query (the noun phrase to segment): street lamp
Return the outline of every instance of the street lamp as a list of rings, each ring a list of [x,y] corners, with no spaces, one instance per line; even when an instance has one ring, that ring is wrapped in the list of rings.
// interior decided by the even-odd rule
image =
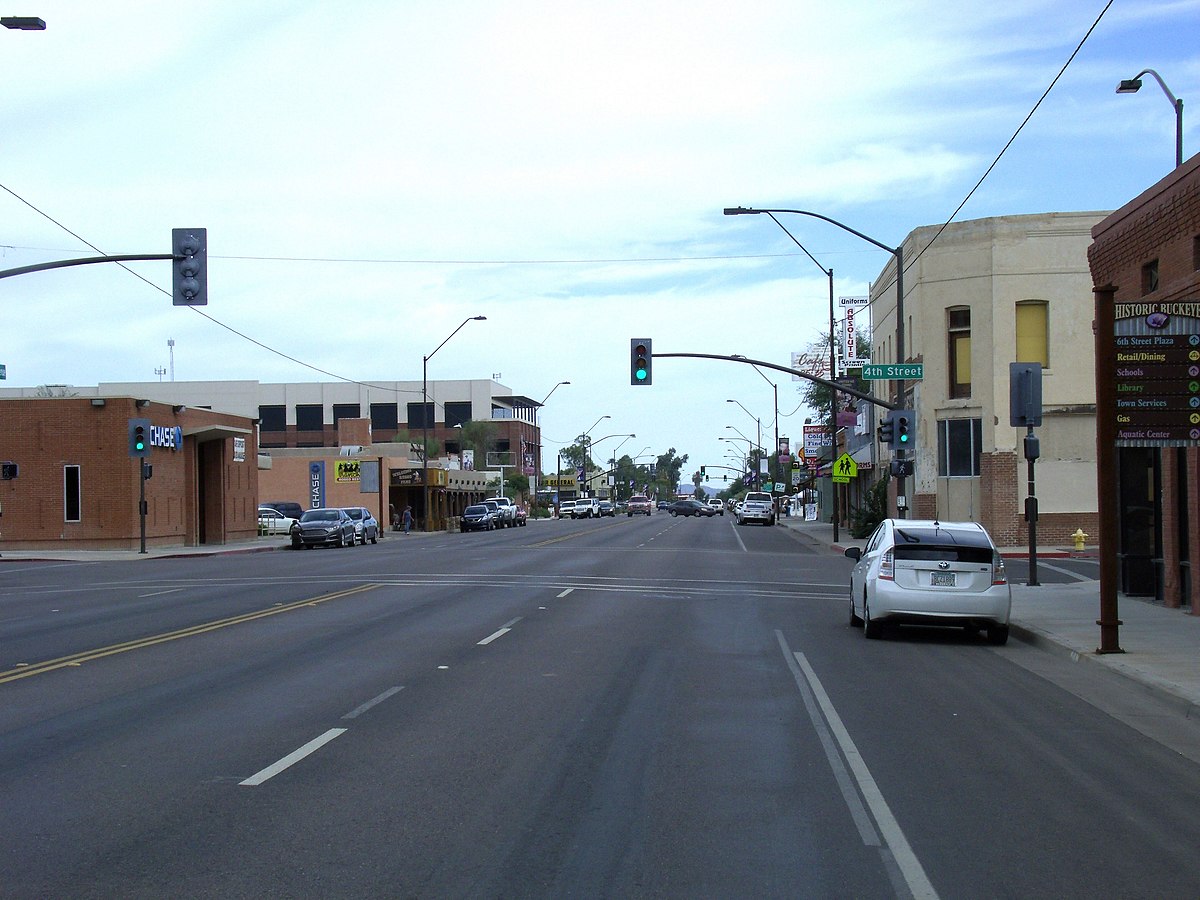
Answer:
[[[11,17],[0,17],[0,25],[6,28],[13,30],[44,31],[46,28],[46,23],[41,19],[37,17],[29,17],[13,16]]]
[[[423,507],[424,531],[428,532],[430,528],[430,498],[428,456],[429,450],[428,428],[431,415],[428,392],[427,377],[427,365],[429,360],[470,321],[486,321],[486,316],[480,315],[466,319],[444,340],[430,353],[423,357],[423,389],[422,418],[423,440],[422,454],[423,470]]]
[[[611,415],[604,415],[599,418],[585,431],[580,436],[582,454],[581,461],[581,470],[583,474],[583,482],[585,489],[589,483],[587,476],[587,462],[590,455],[589,449],[590,443],[590,433],[600,422],[611,418]]]
[[[839,221],[815,212],[792,209],[760,209],[736,207],[723,209],[724,215],[746,215],[767,214],[829,277],[830,309],[831,381],[835,375],[833,369],[834,357],[833,342],[834,338],[832,269],[825,270],[775,217],[774,213],[786,213],[812,217],[836,226],[892,254],[896,262],[896,286],[897,290],[896,313],[896,350],[897,362],[902,363],[906,361],[904,321],[904,298],[903,277],[904,273],[903,242],[898,247],[891,247]],[[836,398],[831,394],[830,426],[831,464],[837,449],[832,444],[836,434]],[[837,493],[833,490],[834,514],[833,519],[835,539],[837,532]],[[903,406],[905,394],[905,383],[900,379],[897,383],[897,392]],[[901,474],[897,479],[897,497],[903,496],[905,477]],[[895,452],[899,458],[904,458],[904,451]],[[905,517],[904,510],[898,510],[899,516]]]
[[[1120,80],[1115,92],[1119,94],[1135,93],[1139,91],[1142,85],[1141,79],[1143,75],[1151,75],[1157,82],[1175,110],[1176,120],[1176,169],[1183,164],[1183,108],[1184,104],[1182,98],[1176,98],[1156,71],[1152,69],[1144,69],[1132,79]]]
[[[542,447],[540,429],[538,422],[538,413],[558,387],[571,384],[571,381],[560,381],[552,387],[544,399],[534,410],[534,426],[537,431],[538,445],[538,453],[535,478],[540,478],[543,469],[542,462]],[[533,496],[536,501],[537,494],[537,484],[535,484]]]

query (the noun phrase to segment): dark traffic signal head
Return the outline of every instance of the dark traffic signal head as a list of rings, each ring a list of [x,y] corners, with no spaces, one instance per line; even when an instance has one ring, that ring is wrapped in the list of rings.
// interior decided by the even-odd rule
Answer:
[[[652,381],[652,371],[651,366],[652,354],[651,350],[652,344],[651,339],[631,339],[631,385],[650,385]]]
[[[893,411],[892,416],[894,424],[895,446],[899,449],[911,449],[915,444],[915,415],[913,410],[909,409]]]
[[[206,229],[200,228],[172,229],[173,281],[173,305],[198,306],[207,305],[206,238]]]
[[[148,419],[138,418],[128,420],[128,439],[130,456],[144,458],[150,454],[149,438],[149,431],[150,423]]]
[[[877,434],[879,443],[892,444],[895,436],[894,425],[892,415],[892,411],[888,411],[880,422],[877,428]]]

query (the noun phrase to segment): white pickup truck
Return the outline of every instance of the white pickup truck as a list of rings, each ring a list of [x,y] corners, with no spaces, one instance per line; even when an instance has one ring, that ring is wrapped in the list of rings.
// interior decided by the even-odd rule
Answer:
[[[771,526],[775,525],[775,509],[773,499],[769,492],[747,492],[737,518],[737,525],[744,525],[752,521]]]
[[[500,518],[497,522],[497,527],[515,527],[518,523],[516,506],[510,498],[500,496],[487,498],[487,499],[496,502],[500,509]]]

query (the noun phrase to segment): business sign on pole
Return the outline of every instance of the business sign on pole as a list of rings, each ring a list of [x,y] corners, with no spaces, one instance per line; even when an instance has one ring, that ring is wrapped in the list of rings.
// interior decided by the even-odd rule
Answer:
[[[1116,421],[1116,446],[1137,447],[1200,447],[1200,302],[1186,301],[1155,303],[1115,303],[1115,322],[1111,360],[1116,377],[1116,409],[1098,411],[1099,415],[1114,416]]]
[[[309,506],[314,509],[323,508],[325,504],[325,463],[322,459],[309,464]]]
[[[802,353],[792,352],[791,357],[791,368],[809,375],[826,379],[830,378],[828,354],[807,352]],[[793,380],[801,380],[800,376],[793,375]]]
[[[843,296],[838,298],[838,304],[840,308],[848,310],[857,307],[865,307],[869,305],[869,297],[865,296]]]
[[[803,425],[804,441],[804,455],[806,459],[812,459],[820,457],[824,449],[831,447],[832,443],[828,427],[821,425]]]

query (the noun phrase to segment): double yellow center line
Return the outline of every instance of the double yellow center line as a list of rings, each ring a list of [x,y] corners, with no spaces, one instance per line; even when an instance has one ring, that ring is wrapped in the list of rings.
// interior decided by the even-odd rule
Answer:
[[[37,663],[20,665],[15,668],[0,672],[0,685],[63,668],[78,666],[84,663],[127,652],[194,636],[290,611],[342,598],[373,589],[381,585],[370,583],[344,590],[223,619],[199,624],[167,633],[145,637]]]

